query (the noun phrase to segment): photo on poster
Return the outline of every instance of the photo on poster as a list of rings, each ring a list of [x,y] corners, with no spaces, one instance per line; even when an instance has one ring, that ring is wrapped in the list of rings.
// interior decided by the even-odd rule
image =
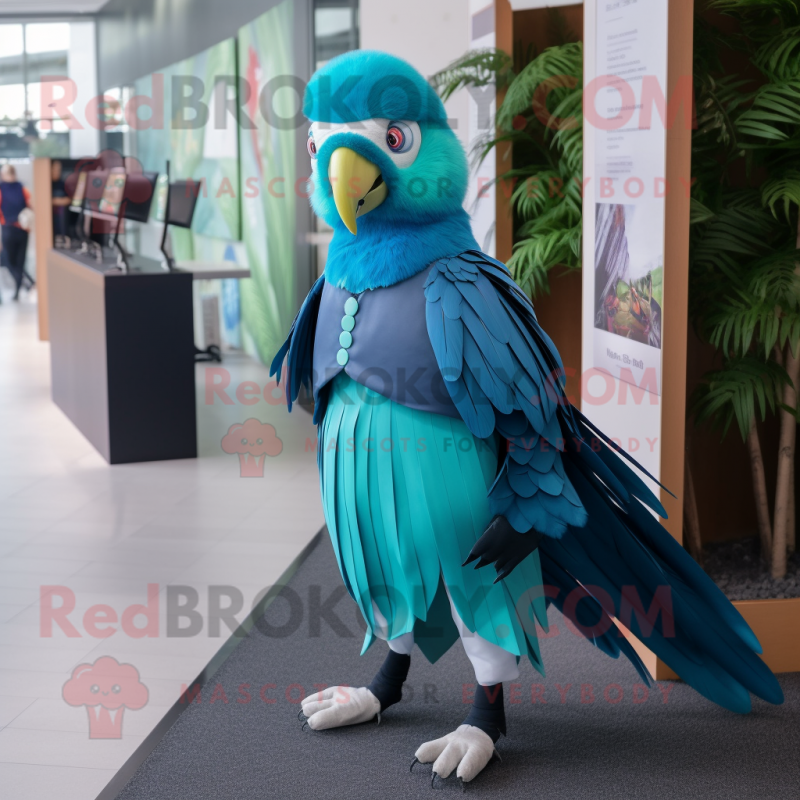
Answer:
[[[658,234],[659,224],[647,214],[647,206],[600,203],[596,206],[594,327],[632,341],[660,350],[663,301],[663,240]]]

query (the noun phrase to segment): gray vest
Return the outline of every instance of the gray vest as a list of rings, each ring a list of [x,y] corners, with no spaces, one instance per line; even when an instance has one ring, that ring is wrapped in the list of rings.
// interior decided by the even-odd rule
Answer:
[[[426,323],[426,300],[423,287],[431,268],[427,268],[420,273],[393,286],[366,291],[357,297],[358,309],[351,321],[343,322],[346,313],[345,304],[354,294],[325,282],[320,303],[314,344],[313,365],[315,398],[336,375],[343,371],[355,381],[402,405],[451,417],[460,417],[446,388],[429,339]],[[352,329],[342,338],[343,329],[351,325]]]

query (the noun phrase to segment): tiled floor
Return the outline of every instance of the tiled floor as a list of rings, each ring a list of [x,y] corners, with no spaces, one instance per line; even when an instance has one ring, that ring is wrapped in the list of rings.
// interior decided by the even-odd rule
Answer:
[[[245,357],[229,357],[224,364],[232,404],[206,403],[205,380],[221,380],[197,365],[199,459],[109,467],[49,398],[49,345],[38,341],[34,300],[26,297],[20,304],[0,304],[0,794],[4,800],[93,800],[224,642],[230,631],[223,621],[216,637],[209,631],[209,587],[223,586],[243,603],[236,619],[243,620],[261,591],[276,580],[323,524],[313,446],[315,430],[302,408],[288,416],[285,407],[263,401],[245,407],[236,398],[235,387],[245,380],[264,386],[269,380],[266,368]],[[62,693],[76,666],[93,663],[103,655],[134,666],[149,692],[145,707],[124,709],[121,739],[89,738],[87,707],[68,705]],[[225,454],[220,443],[231,425],[252,418],[273,425],[283,445],[280,455],[266,459],[263,477],[240,477],[239,456]],[[178,590],[196,597],[202,630],[190,637],[168,636],[167,595]],[[147,604],[147,584],[157,584],[158,624],[155,636],[132,637],[130,627],[103,621],[122,617],[126,607]],[[75,607],[64,616],[74,626],[43,625],[44,608],[61,606],[66,600]],[[148,620],[140,614],[132,623],[142,628]],[[183,617],[172,622],[183,628],[190,621]]]

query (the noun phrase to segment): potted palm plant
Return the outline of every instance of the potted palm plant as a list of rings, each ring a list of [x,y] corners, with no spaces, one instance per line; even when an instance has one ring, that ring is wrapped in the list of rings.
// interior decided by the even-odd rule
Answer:
[[[720,366],[707,374],[692,398],[696,421],[719,425],[725,433],[734,421],[748,448],[757,514],[761,556],[776,581],[786,576],[787,556],[795,550],[794,471],[797,412],[796,386],[800,372],[800,229],[797,222],[800,203],[800,9],[793,3],[777,3],[760,0],[712,0],[710,7],[737,20],[736,32],[725,36],[700,20],[696,28],[695,80],[698,127],[693,138],[692,232],[690,250],[690,311],[699,335],[716,348]],[[777,487],[771,504],[765,478],[764,451],[757,422],[772,413],[780,416],[778,452],[765,455],[777,459]],[[720,57],[726,50],[740,52],[757,71],[746,79],[723,71]]]
[[[693,137],[691,284],[690,302],[697,331],[720,352],[721,367],[707,374],[693,401],[697,421],[720,425],[725,433],[735,419],[746,442],[751,461],[763,559],[769,561],[775,578],[785,573],[786,553],[794,551],[794,436],[797,404],[794,389],[800,367],[796,347],[800,332],[797,207],[800,202],[800,13],[793,3],[778,4],[761,0],[711,0],[708,7],[737,19],[739,32],[726,35],[704,20],[705,8],[697,16],[694,72],[698,125]],[[511,144],[509,164],[495,180],[513,188],[511,198],[516,225],[510,268],[517,282],[533,297],[549,290],[549,273],[556,266],[579,270],[581,246],[582,114],[582,48],[555,11],[551,17],[552,37],[560,43],[539,53],[517,46],[513,57],[496,49],[471,51],[431,79],[445,100],[460,87],[494,85],[502,96],[496,115],[496,128],[477,141],[472,156],[478,162],[499,146]],[[778,489],[771,521],[757,420],[772,412],[782,415]],[[726,72],[720,58],[723,49],[735,50],[758,70],[749,81]],[[743,182],[730,179],[741,172],[747,177]]]
[[[556,266],[579,270],[581,254],[581,199],[583,159],[582,100],[583,45],[559,22],[560,18],[555,12],[551,17],[552,39],[561,42],[538,53],[535,49],[518,46],[513,57],[497,49],[471,51],[434,76],[432,82],[445,100],[462,87],[494,85],[504,95],[496,113],[496,126],[476,141],[471,156],[477,164],[496,148],[510,144],[503,151],[511,154],[505,169],[499,172],[495,181],[510,189],[515,231],[513,252],[508,265],[518,284],[532,296],[549,290],[549,273]]]
[[[690,312],[696,331],[716,353],[719,367],[705,374],[690,406],[697,424],[739,429],[749,454],[762,560],[776,582],[786,574],[787,558],[795,549],[794,473],[800,326],[800,235],[800,9],[795,3],[758,0],[710,0],[696,16],[694,80],[697,123],[692,142],[693,173],[690,263]],[[553,268],[580,269],[582,149],[582,48],[552,14],[557,45],[539,53],[517,47],[513,57],[497,50],[472,51],[431,79],[445,99],[460,87],[495,85],[499,96],[495,130],[476,143],[472,156],[478,162],[495,149],[506,154],[507,169],[498,168],[497,181],[513,187],[511,202],[515,223],[513,252],[509,265],[516,280],[532,298],[548,291]],[[800,622],[800,598],[738,604],[771,653],[770,666],[780,672],[800,668],[800,648],[784,631]],[[766,451],[758,423],[770,414],[779,417],[780,442]],[[777,491],[770,499],[765,473],[765,458],[777,462]],[[708,22],[709,14],[729,16],[738,27],[733,35]],[[753,66],[746,77],[736,76],[725,66],[732,61]],[[702,554],[698,531],[690,550],[700,561]],[[687,525],[697,521],[696,509],[687,508]],[[691,479],[684,493],[694,507]]]

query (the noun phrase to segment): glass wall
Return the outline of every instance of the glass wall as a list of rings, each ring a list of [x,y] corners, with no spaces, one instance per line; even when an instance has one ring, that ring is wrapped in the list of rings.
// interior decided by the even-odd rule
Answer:
[[[314,60],[316,70],[325,63],[338,55],[359,48],[359,0],[314,0]],[[332,237],[332,229],[320,218],[314,215],[312,224],[313,232],[310,236],[310,241],[314,246],[314,258],[316,274],[321,275],[327,259],[328,246]]]
[[[103,94],[108,100],[105,104],[105,109],[103,115],[105,119],[105,142],[104,147],[129,156],[138,156],[136,137],[126,119],[123,111],[128,105],[135,92],[135,87],[131,85],[106,90]]]
[[[359,48],[358,0],[314,0],[314,26],[315,58],[316,68],[339,54]]]
[[[68,75],[68,56],[70,44],[70,24],[65,22],[30,23],[0,24],[0,159],[25,158],[31,155],[42,155],[64,157],[69,155],[69,137],[67,124],[63,120],[54,119],[51,131],[42,131],[41,119],[52,119],[52,112],[41,108],[42,78]]]

